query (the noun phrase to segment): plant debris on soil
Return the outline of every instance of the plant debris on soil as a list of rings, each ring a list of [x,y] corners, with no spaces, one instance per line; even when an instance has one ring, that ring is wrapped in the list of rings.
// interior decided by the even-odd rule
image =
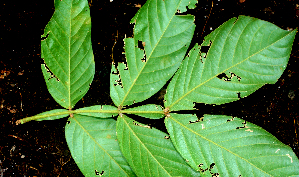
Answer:
[[[2,30],[0,38],[1,51],[0,68],[0,119],[1,123],[0,134],[0,176],[83,176],[72,158],[64,137],[64,128],[67,118],[53,121],[31,122],[21,125],[15,125],[16,120],[61,107],[53,100],[46,87],[40,66],[43,61],[40,57],[40,42],[43,30],[54,12],[54,1],[41,1],[33,0],[15,3],[15,1],[1,2],[0,11],[0,26]],[[218,106],[197,104],[196,107],[200,113],[219,114],[230,115],[241,118],[260,126],[272,134],[285,144],[291,147],[299,158],[298,141],[299,122],[298,113],[298,87],[296,83],[298,77],[299,37],[296,36],[288,66],[280,79],[273,85],[266,85],[248,97],[235,102]],[[132,32],[134,25],[129,23],[131,19],[145,1],[134,0],[128,1],[124,0],[120,1],[115,0],[95,1],[90,0],[92,23],[92,40],[96,66],[96,74],[90,89],[83,99],[77,104],[75,108],[100,104],[113,105],[109,95],[109,74],[112,61],[123,61],[123,40],[125,36],[132,37]],[[286,30],[298,29],[299,23],[299,2],[284,0],[264,0],[262,4],[258,1],[246,0],[225,1],[221,0],[201,0],[197,5],[197,9],[188,11],[188,13],[195,15],[196,31],[190,46],[201,42],[206,35],[230,18],[240,15],[246,15],[268,21]],[[162,120],[138,120],[164,131],[166,130]],[[155,95],[148,102],[162,104],[165,89]]]

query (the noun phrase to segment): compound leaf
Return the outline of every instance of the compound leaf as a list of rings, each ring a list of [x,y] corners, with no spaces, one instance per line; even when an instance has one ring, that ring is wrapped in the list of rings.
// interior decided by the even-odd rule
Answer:
[[[53,98],[63,107],[68,109],[73,108],[76,103],[85,95],[89,88],[89,86],[93,79],[95,71],[95,66],[91,42],[91,23],[90,12],[87,0],[54,0],[55,7],[55,11],[51,19],[47,25],[42,36],[42,37],[46,38],[41,41],[41,57],[43,58],[46,65],[41,66],[48,89]]]
[[[151,96],[161,89],[164,84],[170,79],[179,66],[187,50],[193,35],[195,27],[194,20],[194,16],[190,15],[176,15],[178,9],[185,10],[186,6],[193,7],[196,1],[192,0],[173,0],[169,1],[159,0],[148,0],[138,12],[132,21],[135,23],[134,34],[134,38],[128,38],[124,40],[125,46],[126,63],[118,63],[116,70],[113,66],[111,73],[111,79],[110,94],[113,101],[116,106],[121,107],[143,101]],[[143,49],[139,49],[139,44]]]
[[[183,159],[180,155],[176,150],[170,140],[167,134],[158,130],[154,128],[150,128],[147,126],[133,120],[122,114],[122,117],[118,117],[117,122],[117,137],[119,142],[120,148],[131,167],[135,173],[139,176],[153,176],[157,177],[162,176],[184,176],[188,177],[193,176],[200,176],[199,172],[194,171]]]
[[[199,119],[195,115],[172,114],[164,120],[173,144],[180,153],[195,170],[199,170],[207,174],[216,176],[217,174],[221,176],[286,176],[299,175],[299,161],[289,146],[283,144],[272,135],[260,127],[238,118],[233,118],[229,116],[217,115],[204,115],[204,117]]]
[[[177,110],[192,109],[195,102],[210,104],[221,104],[234,101],[249,95],[267,83],[274,84],[282,74],[287,65],[296,31],[286,31],[268,22],[245,16],[240,16],[237,21],[235,17],[225,23],[209,35],[205,37],[205,40],[201,46],[195,45],[183,62],[176,74],[169,84],[165,98],[165,107],[169,107],[170,110]],[[208,54],[200,51],[203,46],[209,46]]]
[[[65,134],[66,140],[73,158],[83,174],[86,176],[95,176],[101,174],[105,176],[120,176],[118,177],[127,176],[135,176],[135,175],[129,166],[126,160],[123,156],[120,150],[116,136],[116,121],[113,119],[98,119],[86,116],[74,114],[72,118],[69,118],[69,122],[65,128]]]

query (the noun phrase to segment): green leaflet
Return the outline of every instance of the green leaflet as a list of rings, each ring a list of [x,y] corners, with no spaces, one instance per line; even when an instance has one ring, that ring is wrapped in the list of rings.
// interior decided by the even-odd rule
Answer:
[[[126,160],[123,156],[119,148],[118,142],[116,138],[116,121],[113,119],[96,119],[91,117],[80,115],[74,114],[73,118],[68,119],[70,122],[66,125],[65,130],[65,137],[73,158],[83,174],[86,176],[96,176],[96,172],[103,173],[103,175],[108,176],[119,177],[128,176],[130,177],[135,175],[129,166]]]
[[[119,142],[120,148],[125,157],[133,170],[138,176],[153,176],[157,177],[176,176],[184,176],[188,177],[195,176],[197,177],[201,175],[197,172],[190,168],[184,160],[176,150],[170,140],[167,134],[160,131],[154,128],[148,128],[144,125],[127,117],[128,116],[123,115],[123,117],[118,117],[117,122],[117,138]]]
[[[204,117],[198,120],[196,116],[192,115],[174,114],[170,114],[170,117],[165,119],[165,123],[173,144],[183,157],[188,161],[192,168],[204,170],[207,169],[206,173],[219,174],[223,176],[290,176],[299,174],[299,161],[289,146],[283,144],[272,135],[260,127],[238,118],[233,118],[229,116],[215,115],[204,115]]]
[[[160,90],[165,83],[170,79],[179,66],[187,50],[193,35],[195,27],[194,20],[194,16],[190,15],[174,15],[177,13],[177,9],[181,9],[182,13],[186,8],[186,6],[194,7],[196,1],[192,0],[183,0],[161,1],[149,0],[138,12],[136,16],[132,19],[135,23],[134,34],[134,38],[128,38],[124,40],[125,44],[126,64],[119,63],[117,69],[113,67],[111,71],[111,79],[110,94],[113,101],[116,106],[121,106],[130,105],[136,102],[140,102],[148,98]],[[144,46],[144,51],[138,48],[138,42],[142,42]]]
[[[55,11],[51,19],[44,30],[45,34],[41,37],[47,38],[41,41],[41,57],[43,58],[47,68],[42,64],[42,69],[48,89],[53,98],[63,107],[68,109],[73,108],[76,103],[85,95],[89,88],[89,86],[93,79],[95,71],[95,65],[93,57],[93,53],[91,43],[91,23],[90,12],[87,0],[55,0]]]
[[[159,119],[163,117],[164,117],[163,110],[163,109],[160,105],[150,104],[146,104],[148,105],[144,105],[137,107],[126,109],[123,111],[121,112],[126,113],[133,114],[141,116],[146,118],[155,119]]]
[[[193,103],[196,102],[210,104],[221,104],[234,101],[249,95],[267,83],[274,84],[284,71],[288,61],[296,31],[285,31],[268,22],[253,18],[244,16],[240,16],[237,21],[235,17],[222,25],[205,38],[202,46],[207,46],[211,45],[207,55],[204,53],[200,53],[201,46],[195,45],[183,62],[179,69],[167,88],[167,93],[165,96],[165,107],[169,107],[172,110],[176,110],[193,109]]]
[[[96,105],[94,106],[86,107],[78,109],[74,111],[76,114],[85,115],[94,117],[105,118],[110,118],[116,116],[118,113],[118,111],[116,107],[108,105]]]

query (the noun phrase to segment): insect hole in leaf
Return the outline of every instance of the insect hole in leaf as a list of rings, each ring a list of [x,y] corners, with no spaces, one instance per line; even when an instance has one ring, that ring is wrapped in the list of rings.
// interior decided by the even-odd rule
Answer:
[[[59,77],[56,77],[52,71],[50,71],[50,70],[46,64],[43,64],[45,68],[50,75],[51,76],[47,79],[49,80],[53,78],[56,78],[57,82],[61,81],[57,78]]]

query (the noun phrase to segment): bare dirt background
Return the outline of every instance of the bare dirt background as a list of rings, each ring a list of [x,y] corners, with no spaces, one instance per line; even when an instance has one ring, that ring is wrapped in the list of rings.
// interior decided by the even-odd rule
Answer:
[[[32,121],[23,125],[15,125],[16,120],[60,107],[51,97],[48,92],[39,66],[43,61],[40,57],[40,41],[43,30],[54,12],[54,4],[53,0],[42,1],[33,0],[29,1],[1,1],[0,8],[0,105],[0,176],[83,176],[70,155],[64,136],[64,127],[67,119],[51,121],[36,122]],[[230,115],[245,119],[262,127],[271,133],[284,143],[290,146],[299,157],[298,142],[299,121],[298,114],[298,88],[297,84],[298,78],[299,38],[297,34],[289,63],[284,73],[275,85],[267,85],[248,97],[232,103],[216,106],[198,104],[199,114],[209,113]],[[130,20],[145,1],[128,0],[103,0],[99,1],[93,0],[91,3],[92,30],[92,41],[96,64],[96,73],[95,78],[87,95],[77,104],[75,108],[99,104],[112,104],[109,94],[109,76],[112,52],[114,61],[123,61],[123,38],[132,36],[133,25],[128,24]],[[271,22],[284,29],[294,29],[299,27],[299,2],[290,0],[265,0],[261,1],[251,0],[214,0],[212,5],[212,0],[201,0],[195,9],[188,12],[196,16],[196,30],[191,46],[196,42],[201,43],[203,37],[229,19],[241,15],[247,15]],[[165,131],[163,120],[158,122],[139,120]],[[162,103],[163,90],[147,101],[153,103]]]

